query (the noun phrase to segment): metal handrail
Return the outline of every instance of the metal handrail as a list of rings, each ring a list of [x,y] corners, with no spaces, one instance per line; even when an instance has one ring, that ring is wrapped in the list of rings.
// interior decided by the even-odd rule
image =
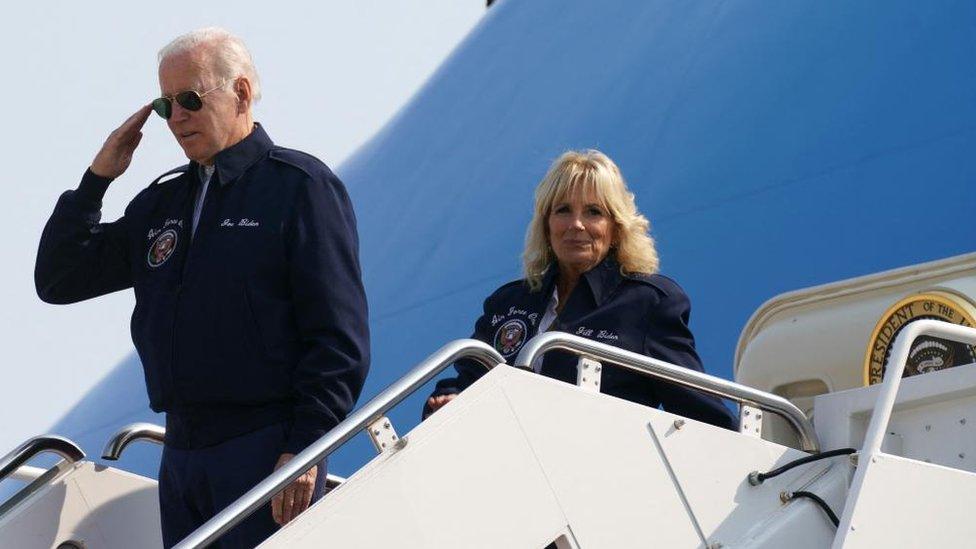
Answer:
[[[165,428],[151,423],[138,422],[127,425],[123,427],[113,434],[105,446],[102,453],[102,459],[113,461],[118,460],[123,452],[131,442],[142,441],[149,441],[160,445],[164,443],[165,435]]]
[[[833,547],[841,547],[850,531],[854,508],[868,470],[882,452],[881,448],[902,379],[912,345],[918,337],[928,335],[973,346],[976,345],[976,329],[946,322],[929,319],[913,321],[906,325],[895,339],[887,364],[882,387],[873,411],[859,456],[858,465],[849,490]]]
[[[25,465],[23,465],[13,471],[9,476],[9,478],[22,481],[29,482],[35,481],[48,472],[48,469]]]
[[[10,452],[0,459],[0,480],[5,479],[29,460],[42,453],[55,453],[71,464],[85,458],[84,452],[73,442],[66,438],[56,435],[42,435],[28,440]]]
[[[130,443],[138,441],[146,441],[161,445],[165,443],[165,427],[149,423],[137,422],[123,427],[113,434],[105,446],[102,455],[102,459],[113,461],[117,461]],[[325,482],[325,491],[330,491],[345,482],[345,478],[337,475],[327,474]]]
[[[925,335],[937,337],[970,345],[976,345],[976,329],[930,319],[924,319],[909,323],[899,334],[894,343],[884,378],[883,387],[873,410],[860,455],[863,460],[871,454],[879,452],[881,447],[907,362],[911,347],[917,337]]]
[[[504,358],[487,343],[470,339],[463,339],[450,342],[434,353],[355,412],[268,477],[197,529],[177,545],[175,549],[201,548],[210,543],[238,523],[301,475],[369,425],[381,417],[390,409],[433,378],[457,360],[464,358],[475,360],[489,369],[504,362]],[[406,443],[406,439],[400,439],[401,444]]]
[[[515,360],[515,367],[529,367],[537,357],[548,351],[558,349],[573,352],[600,361],[605,361],[646,376],[658,378],[689,388],[731,400],[776,414],[784,418],[797,433],[803,450],[817,453],[820,447],[819,440],[811,422],[801,410],[787,400],[779,396],[694,370],[563,332],[552,331],[538,335],[527,342]]]

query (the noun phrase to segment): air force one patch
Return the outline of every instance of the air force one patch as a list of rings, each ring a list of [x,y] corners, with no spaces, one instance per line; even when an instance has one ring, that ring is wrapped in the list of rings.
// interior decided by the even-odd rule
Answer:
[[[518,319],[514,319],[506,322],[497,330],[494,339],[494,348],[505,357],[512,355],[521,348],[526,339],[527,333],[527,327],[524,321]]]
[[[178,233],[173,229],[167,229],[157,236],[150,246],[147,258],[148,264],[151,268],[157,268],[167,261],[173,254],[176,249],[178,238]]]

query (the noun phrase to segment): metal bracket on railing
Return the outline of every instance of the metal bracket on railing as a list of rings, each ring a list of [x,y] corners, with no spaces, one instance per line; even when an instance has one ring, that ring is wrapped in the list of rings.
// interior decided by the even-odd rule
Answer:
[[[402,443],[390,421],[386,416],[382,416],[368,425],[367,431],[377,453],[381,453],[393,450],[394,448],[399,449]]]
[[[129,444],[133,442],[143,440],[163,445],[165,437],[165,428],[154,424],[140,422],[128,425],[120,429],[115,433],[111,437],[104,448],[102,454],[102,459],[114,461],[119,459],[122,453]]]
[[[69,464],[82,460],[85,456],[84,452],[73,442],[66,438],[55,435],[43,435],[28,440],[0,459],[0,480],[11,475],[25,463],[37,455],[44,453],[53,453],[59,455]]]
[[[547,351],[558,349],[585,355],[644,375],[731,400],[777,414],[785,419],[798,434],[803,449],[812,452],[819,452],[819,442],[812,423],[800,409],[782,397],[684,367],[669,363],[575,335],[553,331],[537,335],[525,344],[514,362],[516,367],[526,367]]]
[[[577,385],[586,391],[600,393],[602,373],[602,363],[584,356],[580,356],[577,365]]]
[[[762,434],[763,420],[763,415],[761,409],[747,405],[740,405],[740,426],[739,430],[741,434],[757,438],[761,438]]]

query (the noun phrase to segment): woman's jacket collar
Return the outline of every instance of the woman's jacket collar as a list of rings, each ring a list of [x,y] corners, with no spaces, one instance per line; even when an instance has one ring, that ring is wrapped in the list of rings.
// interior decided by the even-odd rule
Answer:
[[[601,306],[625,277],[620,271],[620,266],[614,257],[608,255],[604,260],[581,276],[581,281],[586,281],[583,285],[587,287],[597,306]],[[558,263],[553,261],[544,273],[540,292],[543,302],[551,295],[559,272]],[[644,280],[639,274],[636,280]]]

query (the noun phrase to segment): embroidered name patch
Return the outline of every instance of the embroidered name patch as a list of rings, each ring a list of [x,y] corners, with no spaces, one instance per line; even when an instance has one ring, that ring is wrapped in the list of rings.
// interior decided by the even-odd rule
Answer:
[[[513,354],[520,349],[526,338],[527,332],[527,327],[524,321],[518,319],[514,319],[506,322],[497,330],[494,339],[494,347],[504,356],[508,356]]]
[[[172,229],[168,229],[159,234],[155,239],[150,246],[147,258],[148,265],[153,268],[157,268],[167,261],[175,251],[178,239],[177,232]]]
[[[591,338],[616,341],[619,340],[619,336],[614,332],[610,330],[597,330],[585,327],[586,326],[581,326],[576,329],[575,335]]]
[[[222,227],[256,227],[260,226],[260,222],[258,221],[246,218],[243,218],[235,222],[228,218],[223,220],[220,225]]]

